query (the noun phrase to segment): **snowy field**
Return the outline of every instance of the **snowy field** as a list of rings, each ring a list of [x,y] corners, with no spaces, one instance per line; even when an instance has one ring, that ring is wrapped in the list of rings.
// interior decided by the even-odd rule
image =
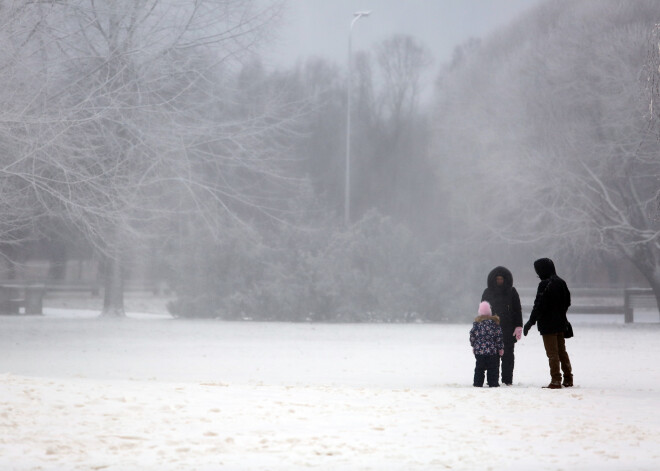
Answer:
[[[541,339],[535,329],[517,345],[514,387],[472,388],[473,359],[468,342],[469,325],[322,325],[173,320],[167,316],[133,314],[125,320],[98,319],[86,311],[48,309],[44,317],[0,317],[0,470],[439,470],[443,469],[660,470],[660,332],[657,312],[635,314],[640,324],[623,325],[620,316],[571,316],[577,336],[567,342],[577,387],[556,391],[540,389],[550,381]]]

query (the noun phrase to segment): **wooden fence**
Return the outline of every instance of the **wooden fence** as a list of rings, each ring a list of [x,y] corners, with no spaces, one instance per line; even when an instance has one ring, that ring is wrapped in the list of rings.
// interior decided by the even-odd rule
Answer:
[[[651,289],[639,288],[627,288],[622,290],[600,289],[571,289],[573,303],[568,312],[570,314],[606,314],[623,315],[625,323],[634,323],[634,312],[636,308],[654,309],[658,309],[655,296]],[[532,303],[523,303],[523,312],[530,313],[532,308]],[[531,291],[524,288],[520,290],[522,295],[529,294]],[[610,302],[603,302],[604,299]],[[589,304],[584,302],[589,300]]]
[[[64,295],[71,294],[78,297],[82,293],[93,296],[100,296],[102,289],[96,284],[61,284],[14,281],[0,281],[0,315],[17,315],[23,313],[27,315],[38,315],[43,313],[43,299],[49,293],[60,293]],[[155,294],[159,294],[161,288],[153,284],[127,283],[124,287],[124,292],[145,291]]]

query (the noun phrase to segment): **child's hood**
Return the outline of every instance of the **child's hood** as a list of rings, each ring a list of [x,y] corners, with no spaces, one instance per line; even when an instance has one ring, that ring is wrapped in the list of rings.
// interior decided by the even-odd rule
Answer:
[[[496,315],[480,315],[475,318],[474,322],[481,322],[489,320],[491,320],[495,321],[495,323],[499,325],[500,323],[500,318]]]

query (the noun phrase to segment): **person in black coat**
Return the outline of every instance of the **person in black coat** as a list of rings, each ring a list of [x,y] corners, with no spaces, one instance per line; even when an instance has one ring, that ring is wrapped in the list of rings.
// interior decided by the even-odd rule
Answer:
[[[562,371],[563,373],[563,387],[573,387],[573,377],[570,359],[565,347],[564,334],[567,322],[566,314],[571,302],[570,292],[564,280],[557,276],[553,261],[548,258],[541,258],[534,262],[535,271],[541,280],[539,283],[536,296],[530,317],[524,328],[525,337],[533,325],[538,323],[537,327],[543,338],[544,345],[549,362],[551,382],[546,388],[555,389],[562,389]]]
[[[503,266],[498,266],[489,273],[487,279],[487,287],[483,292],[481,300],[489,302],[494,315],[498,316],[503,333],[504,347],[504,353],[501,359],[502,367],[502,383],[509,385],[513,384],[514,356],[515,342],[521,338],[523,325],[521,304],[519,296],[513,285],[513,278],[511,272]]]

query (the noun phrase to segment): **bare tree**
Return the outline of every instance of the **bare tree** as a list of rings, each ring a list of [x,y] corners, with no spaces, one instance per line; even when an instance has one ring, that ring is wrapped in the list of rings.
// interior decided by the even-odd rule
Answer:
[[[109,2],[81,0],[66,2],[33,2],[23,5],[6,28],[21,27],[24,44],[14,60],[32,73],[19,122],[25,131],[6,169],[11,179],[26,187],[27,200],[45,217],[61,219],[83,235],[103,257],[106,270],[103,316],[123,316],[122,266],[138,244],[152,240],[181,215],[217,234],[229,220],[241,223],[241,209],[260,214],[271,210],[267,188],[285,184],[287,178],[281,171],[281,137],[296,117],[274,92],[249,113],[242,109],[233,79],[240,61],[269,31],[280,10],[275,2],[262,9],[252,0],[209,0],[174,3],[162,0],[132,0]]]
[[[509,243],[531,243],[547,252],[563,253],[576,259],[598,250],[613,254],[635,266],[653,288],[660,307],[660,227],[654,212],[660,174],[657,146],[640,98],[644,83],[642,70],[649,29],[655,10],[652,2],[639,2],[624,6],[585,1],[542,5],[512,29],[493,37],[445,83],[448,95],[458,89],[457,94],[444,101],[442,125],[451,148],[442,152],[450,161],[443,169],[452,175],[452,165],[460,165],[466,172],[465,179],[456,177],[454,186],[459,200],[464,195],[470,203],[470,220],[490,227],[489,235],[497,234],[499,240]],[[542,33],[534,25],[554,17],[553,28]],[[459,187],[471,179],[479,183],[466,192]]]
[[[44,101],[43,89],[34,89],[34,70],[43,70],[39,65],[39,56],[29,40],[35,40],[35,33],[23,27],[20,20],[25,14],[24,8],[16,4],[4,3],[0,6],[0,40],[4,44],[0,53],[0,81],[2,85],[0,93],[0,254],[8,266],[8,276],[12,279],[15,275],[15,265],[22,245],[35,237],[35,221],[43,212],[35,200],[25,196],[30,193],[30,183],[14,177],[23,171],[24,161],[21,154],[30,137],[28,127],[35,122],[31,117],[32,110],[43,105]]]
[[[355,107],[357,115],[356,126],[361,132],[356,133],[360,138],[356,139],[356,164],[360,190],[356,193],[362,213],[374,206],[388,214],[392,214],[409,222],[419,223],[420,205],[433,198],[425,184],[431,182],[424,179],[430,175],[427,158],[428,126],[421,102],[422,76],[431,64],[431,55],[427,48],[413,37],[405,35],[395,35],[376,45],[373,57],[365,53],[358,55],[356,67],[357,77]]]
[[[649,35],[646,67],[647,77],[647,84],[646,88],[649,105],[649,118],[651,122],[655,127],[657,134],[660,140],[660,126],[658,126],[660,115],[660,24],[656,23],[651,31]],[[660,183],[659,188],[656,198],[656,218],[660,218]]]
[[[410,36],[406,35],[395,35],[376,46],[376,58],[383,84],[379,87],[380,97],[378,102],[382,108],[382,113],[392,121],[393,128],[401,130],[405,129],[405,124],[419,108],[422,75],[431,64],[431,55],[427,48]]]

